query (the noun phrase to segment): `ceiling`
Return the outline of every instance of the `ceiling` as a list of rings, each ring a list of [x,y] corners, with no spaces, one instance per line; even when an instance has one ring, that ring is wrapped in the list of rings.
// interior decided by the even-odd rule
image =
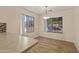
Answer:
[[[21,7],[26,9],[37,14],[44,14],[46,9],[45,6],[23,6],[25,7]],[[74,7],[70,6],[48,6],[47,8],[50,12],[61,11],[66,10]]]

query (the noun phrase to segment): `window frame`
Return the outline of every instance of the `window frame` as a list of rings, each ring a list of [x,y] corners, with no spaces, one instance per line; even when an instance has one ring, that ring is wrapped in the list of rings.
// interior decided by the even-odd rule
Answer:
[[[47,24],[47,20],[49,19],[44,19],[44,32],[53,33],[63,33],[63,17],[61,15],[62,20],[61,18],[62,21],[61,20],[62,24],[62,29],[60,31],[62,32],[56,32],[56,30],[54,31],[55,30],[50,31],[50,29],[48,32],[47,28],[48,30]],[[52,17],[53,18],[59,18],[61,17]],[[52,26],[53,28],[53,24],[52,22]],[[58,23],[58,25],[59,25],[59,24]],[[50,17],[50,18],[51,18],[51,17]]]
[[[34,24],[35,17],[33,16],[31,16],[23,14],[23,16],[21,17],[27,18],[28,16],[28,20],[30,16],[31,20],[32,22],[33,20],[33,27],[32,25],[33,28],[31,28],[31,31],[25,31],[26,24],[27,23],[23,21],[25,19],[22,19],[22,26],[23,26],[22,29],[23,33],[30,33],[34,32]],[[28,24],[28,29],[29,27],[29,23]],[[29,20],[27,21],[29,22]]]

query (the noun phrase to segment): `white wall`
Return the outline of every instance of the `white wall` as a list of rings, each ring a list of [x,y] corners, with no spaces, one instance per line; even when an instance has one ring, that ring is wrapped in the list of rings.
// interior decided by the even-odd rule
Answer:
[[[75,27],[74,25],[75,33],[75,40],[76,40],[75,44],[78,50],[79,50],[79,7],[75,7],[74,12],[74,19]]]
[[[34,37],[38,35],[37,31],[38,33],[38,20],[37,22],[38,18],[38,15],[23,9],[19,7],[0,7],[0,22],[6,22],[7,24],[7,32],[12,33],[18,34],[19,36],[20,32],[20,15],[24,14],[27,15],[34,16],[35,18],[35,28],[34,26],[35,30],[33,33],[27,33],[28,36],[30,36]]]
[[[44,21],[43,16],[41,16],[40,23],[39,28],[40,26],[39,30],[40,28],[39,33],[40,31],[40,36],[48,37],[51,38],[63,40],[67,41],[74,42],[74,37],[73,30],[74,32],[73,25],[73,9],[70,9],[66,10],[57,12],[56,11],[54,15],[52,12],[51,16],[56,17],[61,17],[62,15],[63,19],[63,34],[57,33],[50,33],[44,32]]]

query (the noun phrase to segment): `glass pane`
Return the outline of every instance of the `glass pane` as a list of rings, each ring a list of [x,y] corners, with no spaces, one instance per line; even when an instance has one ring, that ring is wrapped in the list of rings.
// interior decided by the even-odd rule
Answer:
[[[58,33],[62,33],[63,31],[62,32],[63,26],[62,21],[62,17],[58,17],[54,18],[49,18],[45,20],[45,31],[48,32]]]
[[[26,15],[23,15],[22,18],[22,32],[24,33],[29,32],[33,32],[34,30],[34,17]]]

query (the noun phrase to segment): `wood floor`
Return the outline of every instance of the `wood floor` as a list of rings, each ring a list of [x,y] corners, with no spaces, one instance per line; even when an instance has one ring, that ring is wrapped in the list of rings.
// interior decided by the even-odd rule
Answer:
[[[38,44],[37,44],[26,51],[24,52],[31,53],[74,53],[78,52],[76,48],[72,42],[70,42],[59,40],[53,39],[42,37],[36,37],[38,38],[34,38],[37,39],[39,41]]]

